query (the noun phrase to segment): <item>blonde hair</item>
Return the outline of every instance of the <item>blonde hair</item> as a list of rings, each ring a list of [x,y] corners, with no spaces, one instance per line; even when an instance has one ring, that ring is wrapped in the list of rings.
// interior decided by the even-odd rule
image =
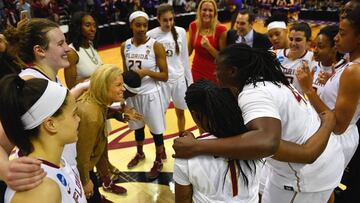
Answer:
[[[218,18],[218,12],[217,5],[215,1],[216,0],[203,0],[199,3],[196,16],[196,21],[197,28],[195,38],[196,39],[199,33],[201,28],[203,25],[201,18],[201,10],[204,3],[210,3],[213,5],[214,9],[214,16],[212,20],[211,19],[210,28],[210,32],[212,35],[216,35],[215,34],[216,25],[219,23]]]
[[[122,76],[122,70],[115,65],[111,64],[105,64],[98,67],[95,72],[91,75],[90,80],[90,86],[89,90],[84,93],[81,97],[81,99],[91,99],[93,100],[100,105],[104,105],[107,106],[108,104],[108,92],[109,88],[112,83],[118,76]]]

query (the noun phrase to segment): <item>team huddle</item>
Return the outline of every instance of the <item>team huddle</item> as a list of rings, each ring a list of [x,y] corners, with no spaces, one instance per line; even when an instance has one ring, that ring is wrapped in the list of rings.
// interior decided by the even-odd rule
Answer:
[[[256,18],[251,11],[244,10],[236,13],[233,24],[230,30],[217,21],[217,7],[214,0],[201,0],[198,6],[197,19],[190,24],[188,38],[185,29],[174,25],[175,14],[172,6],[162,3],[157,9],[157,18],[160,26],[148,31],[149,17],[144,11],[134,11],[129,17],[129,24],[133,36],[121,44],[122,68],[109,64],[104,64],[96,50],[97,26],[92,16],[82,11],[73,15],[67,40],[56,23],[45,19],[32,19],[7,33],[7,41],[18,41],[1,54],[1,66],[8,71],[0,76],[0,153],[1,163],[0,177],[5,183],[4,202],[112,202],[100,194],[99,189],[119,195],[127,194],[127,189],[113,182],[121,171],[111,164],[108,157],[107,138],[111,130],[110,119],[126,122],[135,135],[136,153],[127,164],[128,169],[137,167],[146,157],[143,149],[145,138],[145,126],[149,127],[155,146],[155,160],[146,177],[151,180],[157,179],[167,158],[163,134],[166,129],[166,111],[172,101],[175,107],[179,137],[174,140],[175,157],[173,178],[175,182],[175,202],[238,202],[251,203],[314,202],[319,203],[334,202],[334,189],[339,185],[345,169],[354,155],[359,143],[359,133],[357,125],[360,115],[360,5],[357,0],[349,2],[341,13],[339,26],[323,26],[311,47],[311,27],[306,23],[294,23],[289,26],[286,16],[275,14],[266,20],[267,35],[256,32],[252,26]],[[197,138],[190,132],[185,131],[185,117],[184,111],[188,109],[200,132]],[[63,68],[67,89],[56,75]],[[17,147],[14,160],[7,160],[13,148]],[[191,67],[189,56],[194,52],[194,57]]]

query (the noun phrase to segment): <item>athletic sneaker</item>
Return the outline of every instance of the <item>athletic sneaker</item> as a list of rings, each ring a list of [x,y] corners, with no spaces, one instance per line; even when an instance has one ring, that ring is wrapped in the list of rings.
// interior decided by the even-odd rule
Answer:
[[[136,153],[135,157],[129,162],[127,166],[129,170],[130,169],[133,168],[137,165],[138,165],[139,162],[145,159],[145,155],[144,153],[142,154]]]
[[[103,186],[102,184],[104,191],[113,193],[119,195],[126,194],[127,192],[128,191],[124,188],[113,183],[113,182],[112,180],[108,186],[106,186],[103,182]]]
[[[158,178],[163,167],[163,166],[162,162],[156,161],[154,161],[154,164],[149,173],[148,176],[149,179],[154,179]]]

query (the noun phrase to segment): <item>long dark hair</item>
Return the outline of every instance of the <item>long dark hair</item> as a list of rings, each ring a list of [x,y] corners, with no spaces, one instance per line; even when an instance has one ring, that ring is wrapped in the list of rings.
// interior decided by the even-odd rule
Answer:
[[[44,79],[40,79],[36,78],[25,81],[18,76],[13,74],[6,76],[0,80],[0,120],[5,132],[7,137],[13,143],[26,155],[30,153],[34,150],[31,141],[33,138],[38,136],[39,132],[39,126],[29,130],[25,130],[21,118],[22,115],[29,110],[42,95],[47,87],[48,81]],[[62,108],[60,108],[51,116],[58,116],[62,114]],[[66,105],[66,99],[62,106]]]
[[[174,17],[174,22],[175,20],[175,13],[173,7],[171,5],[164,3],[165,4],[161,4],[157,9],[157,16],[159,20],[161,16],[161,15],[165,13],[170,11],[173,15]],[[178,41],[178,34],[175,28],[175,24],[171,29],[171,33],[175,42],[175,50],[177,55],[179,55],[180,50],[179,49],[179,45],[177,39]]]
[[[97,25],[97,23],[94,17],[90,14],[86,12],[81,11],[77,11],[79,12],[76,12],[72,15],[71,22],[69,26],[69,30],[68,41],[69,44],[72,43],[75,49],[78,51],[82,41],[83,41],[82,27],[82,23],[83,17],[88,16],[92,16],[95,21]],[[98,32],[96,31],[95,37],[93,41],[93,47],[96,48],[97,48],[97,46]]]
[[[239,90],[241,92],[244,86],[252,83],[255,87],[257,82],[266,81],[272,82],[274,84],[279,86],[280,84],[289,85],[289,83],[282,71],[282,67],[276,56],[273,52],[261,49],[252,48],[245,44],[234,44],[227,47],[220,51],[218,55],[218,59],[225,65],[229,67],[235,67],[239,69],[237,77],[237,81]]]
[[[215,85],[210,81],[206,80],[201,80],[194,83],[188,87],[185,98],[189,110],[195,112],[202,117],[206,117],[207,124],[200,124],[206,126],[201,126],[202,128],[215,136],[221,138],[235,136],[244,133],[248,131],[244,123],[240,109],[235,98],[229,90],[220,88]],[[251,172],[256,172],[256,168],[255,161],[251,160],[235,160],[239,173],[243,179],[246,186],[248,185],[248,178],[241,167],[240,162],[243,162]],[[229,169],[225,173],[224,180],[226,176]],[[200,118],[199,120],[204,120]]]

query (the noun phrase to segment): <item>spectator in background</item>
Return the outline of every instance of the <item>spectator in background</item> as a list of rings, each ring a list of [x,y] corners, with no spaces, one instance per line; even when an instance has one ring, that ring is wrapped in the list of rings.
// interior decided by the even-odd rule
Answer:
[[[49,11],[50,15],[50,19],[57,23],[59,23],[59,7],[57,1],[58,0],[50,0],[50,2],[48,4]]]
[[[16,3],[16,7],[20,15],[20,19],[23,19],[21,12],[22,14],[22,11],[27,11],[27,15],[28,19],[31,19],[31,5],[29,3],[24,0],[19,0],[17,4]]]
[[[33,16],[31,17],[38,18],[50,18],[50,15],[48,3],[44,0],[34,0],[31,5],[31,8],[33,12]]]
[[[228,45],[236,43],[244,43],[253,48],[259,48],[268,49],[272,46],[269,40],[266,35],[257,32],[253,29],[253,25],[255,21],[255,14],[252,12],[247,10],[243,10],[234,14],[238,17],[236,17],[235,24],[235,29],[232,29],[228,31],[226,37],[226,41],[223,42],[222,41],[222,46],[224,46],[225,42],[227,46]]]

